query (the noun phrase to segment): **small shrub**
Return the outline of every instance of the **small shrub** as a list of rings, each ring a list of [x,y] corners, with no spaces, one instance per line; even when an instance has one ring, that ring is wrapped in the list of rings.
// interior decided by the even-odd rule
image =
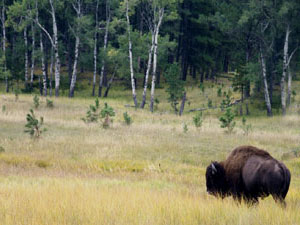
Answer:
[[[15,97],[15,101],[18,101],[19,97],[19,95],[21,92],[19,88],[16,88],[14,91]]]
[[[184,123],[183,126],[183,132],[186,133],[188,132],[188,127],[186,123]]]
[[[39,106],[40,105],[39,98],[36,94],[33,99],[33,101],[35,109],[37,109]]]
[[[232,132],[236,124],[236,122],[234,120],[235,116],[234,113],[231,112],[231,107],[229,107],[225,110],[227,111],[219,118],[219,120],[221,123],[221,128],[227,128],[227,132],[229,133],[233,133]]]
[[[231,103],[231,99],[229,94],[226,94],[225,99],[223,99],[220,106],[222,112],[223,111],[228,107],[229,107],[230,103]]]
[[[49,108],[53,108],[54,106],[53,101],[48,99],[46,99],[46,107]]]
[[[132,124],[132,119],[126,111],[125,113],[123,113],[124,120],[126,125],[128,125],[128,126]]]
[[[196,128],[200,128],[202,126],[203,120],[203,116],[202,112],[198,112],[193,118],[193,121]]]
[[[212,108],[213,106],[212,100],[210,99],[208,99],[208,103],[207,104],[208,108]]]
[[[95,105],[90,105],[88,110],[86,114],[86,117],[82,118],[81,119],[86,123],[98,122],[98,120],[100,116],[99,111],[98,113],[99,105],[99,101],[97,98],[95,101]]]
[[[295,100],[295,98],[297,94],[295,90],[293,90],[292,93],[292,97],[291,101],[294,102]]]
[[[248,136],[247,135],[252,131],[252,125],[251,124],[247,124],[247,121],[245,117],[243,117],[242,120],[242,129],[244,133],[244,135]]]
[[[6,152],[5,151],[4,147],[0,146],[0,153]]]
[[[5,113],[6,111],[6,105],[2,105],[2,113]]]
[[[223,88],[219,87],[217,92],[217,96],[220,97],[222,97],[222,89]]]
[[[199,87],[202,93],[204,94],[205,92],[205,88],[203,84],[204,83],[200,83]]]
[[[30,109],[30,113],[28,115],[27,113],[26,121],[27,119],[27,124],[25,126],[26,129],[24,131],[25,133],[29,133],[32,138],[39,138],[44,131],[45,133],[46,129],[42,129],[44,121],[43,117],[40,117],[40,120],[36,119],[33,109]]]
[[[101,111],[100,114],[101,118],[105,119],[104,120],[102,124],[103,126],[103,128],[109,128],[111,124],[113,121],[111,117],[114,117],[115,115],[114,109],[111,107],[107,105],[109,104],[105,103],[104,107]]]

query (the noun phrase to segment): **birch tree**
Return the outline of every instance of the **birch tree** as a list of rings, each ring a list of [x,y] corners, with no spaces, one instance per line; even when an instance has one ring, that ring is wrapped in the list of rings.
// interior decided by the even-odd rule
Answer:
[[[109,26],[111,18],[110,4],[110,0],[106,0],[106,24],[105,29],[104,42],[103,51],[106,52],[108,41],[108,36]],[[98,97],[101,97],[102,95],[103,80],[105,69],[105,60],[103,56],[101,70],[100,76],[99,85]]]
[[[98,40],[98,31],[99,27],[98,14],[99,4],[99,0],[97,0],[96,4],[95,17],[95,25],[94,42],[94,47],[93,54],[94,64],[93,79],[93,83],[92,96],[95,96],[96,79],[97,73],[97,58]]]
[[[69,97],[74,97],[74,93],[77,76],[77,67],[79,52],[80,38],[79,36],[81,31],[79,23],[82,16],[82,1],[80,0],[76,0],[75,3],[72,3],[73,7],[76,12],[77,18],[77,22],[75,30],[71,28],[75,37],[75,45],[74,60],[72,76],[70,87],[70,90]]]
[[[43,36],[41,31],[40,33],[40,43],[41,59],[42,72],[43,88],[43,95],[46,96],[47,96],[47,78],[45,64],[44,48],[43,41]]]
[[[52,26],[53,36],[50,35],[49,31],[45,29],[45,28],[39,21],[35,21],[39,27],[43,30],[49,39],[53,48],[54,52],[55,70],[55,96],[57,97],[59,96],[60,78],[60,61],[59,54],[58,49],[59,51],[58,36],[58,32],[56,18],[56,13],[55,2],[57,5],[58,1],[59,0],[49,0],[50,8],[51,9],[47,11],[50,13],[52,20]]]
[[[152,78],[151,91],[150,110],[152,112],[153,112],[154,106],[154,100],[156,76],[157,64],[157,57],[158,41],[159,31],[164,15],[164,8],[163,6],[155,5],[153,8],[154,19],[155,17],[157,21],[153,24],[154,26],[154,41],[153,60]]]
[[[24,67],[25,75],[24,73],[25,83],[25,89],[28,90],[28,42],[27,31],[27,27],[25,27],[24,32],[24,36],[25,52],[25,63]]]
[[[4,67],[5,79],[5,85],[7,94],[9,91],[9,87],[8,74],[6,72],[7,68],[6,57],[6,43],[7,39],[6,34],[6,25],[5,27],[6,19],[6,7],[5,2],[6,1],[2,0],[2,6],[0,20],[1,18],[2,30],[2,52],[4,59],[4,63],[3,61]]]
[[[131,80],[132,94],[135,107],[139,106],[138,105],[137,102],[136,94],[135,83],[134,75],[133,62],[132,49],[132,45],[130,33],[131,29],[130,27],[129,10],[129,0],[126,0],[126,16],[127,24],[128,40],[128,44],[129,60],[130,68]]]
[[[32,44],[31,59],[31,67],[30,82],[30,88],[32,91],[33,85],[34,74],[35,64],[35,31],[33,23],[31,23],[32,40]]]

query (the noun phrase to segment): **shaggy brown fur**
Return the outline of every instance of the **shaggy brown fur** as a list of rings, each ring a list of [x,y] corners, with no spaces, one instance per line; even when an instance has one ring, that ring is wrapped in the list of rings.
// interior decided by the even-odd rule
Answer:
[[[253,155],[262,157],[266,159],[272,158],[272,157],[269,153],[264,150],[262,150],[252,146],[242,146],[235,148],[230,154],[226,160],[219,163],[224,167],[226,173],[232,175],[229,177],[227,177],[227,182],[228,182],[233,185],[239,185],[236,183],[239,179],[243,168],[248,159]]]

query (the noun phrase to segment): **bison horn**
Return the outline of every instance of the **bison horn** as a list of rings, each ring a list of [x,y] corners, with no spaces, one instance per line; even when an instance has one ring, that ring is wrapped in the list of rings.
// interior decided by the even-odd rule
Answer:
[[[212,166],[212,174],[214,174],[218,171],[217,170],[214,164],[212,162],[211,168]]]

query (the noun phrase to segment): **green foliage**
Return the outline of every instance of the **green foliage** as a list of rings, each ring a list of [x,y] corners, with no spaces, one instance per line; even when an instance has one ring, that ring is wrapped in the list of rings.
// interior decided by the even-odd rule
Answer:
[[[40,105],[39,98],[36,94],[33,99],[33,101],[35,109],[39,109],[38,108]]]
[[[203,120],[203,116],[202,112],[198,112],[193,118],[193,121],[196,128],[200,128],[202,126]]]
[[[126,125],[128,125],[128,126],[132,124],[132,119],[128,113],[126,111],[124,114],[123,112],[123,117]]]
[[[185,122],[183,125],[183,132],[186,133],[188,132],[188,126]]]
[[[5,113],[6,111],[6,105],[2,105],[2,113]]]
[[[222,96],[222,87],[219,87],[217,92],[217,96],[220,97]]]
[[[203,84],[204,83],[200,83],[199,87],[203,95],[205,92],[205,88]]]
[[[44,122],[44,121],[43,117],[40,117],[40,120],[37,119],[34,113],[33,109],[30,109],[30,113],[26,115],[27,125],[26,123],[24,132],[29,134],[32,138],[39,138],[43,132],[47,131],[46,130],[45,128],[43,129],[42,129]]]
[[[54,107],[53,100],[47,99],[46,100],[46,107],[49,108],[53,108]]]
[[[86,113],[86,117],[82,118],[81,118],[85,123],[89,123],[98,122],[99,116],[100,118],[99,109],[99,99],[96,99],[95,101],[95,105],[90,105],[89,108]]]
[[[208,99],[208,103],[207,104],[208,108],[212,108],[213,107],[213,103],[211,99]]]
[[[112,117],[116,116],[115,115],[114,109],[111,107],[106,103],[105,103],[103,108],[100,113],[101,118],[103,118],[104,119],[102,124],[103,126],[103,128],[109,128],[111,124],[114,121],[110,118]]]
[[[231,107],[227,107],[225,112],[219,119],[219,120],[221,123],[221,128],[226,128],[228,133],[232,133],[233,130],[236,124],[236,122],[234,120],[235,116],[233,112],[231,111]]]
[[[221,110],[224,111],[224,109],[225,109],[230,106],[231,100],[230,94],[226,94],[225,99],[222,100],[220,106]]]
[[[6,152],[5,151],[4,147],[0,146],[0,153]]]
[[[252,131],[252,125],[251,124],[247,124],[247,121],[245,117],[243,117],[242,120],[242,129],[244,133],[244,135],[248,136],[247,135]]]
[[[169,95],[168,100],[171,104],[172,108],[174,109],[177,114],[178,111],[177,106],[179,103],[179,99],[181,99],[184,93],[184,81],[180,80],[179,76],[179,72],[180,70],[178,64],[172,64],[168,69],[165,74],[165,78],[168,85],[168,87],[166,90],[166,91]]]

